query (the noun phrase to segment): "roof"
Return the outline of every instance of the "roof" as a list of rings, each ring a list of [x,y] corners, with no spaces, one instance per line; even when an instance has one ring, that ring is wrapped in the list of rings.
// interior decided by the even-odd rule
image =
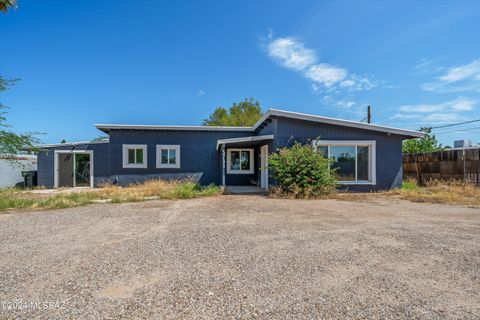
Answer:
[[[46,144],[36,145],[36,148],[49,148],[53,147],[70,146],[74,146],[90,144],[100,144],[109,143],[109,140],[107,139],[103,140],[97,141],[91,141],[71,142],[62,143],[50,144]]]
[[[264,135],[260,136],[254,136],[242,137],[236,138],[222,139],[217,140],[217,150],[221,144],[228,144],[250,142],[262,141],[269,140],[273,140],[275,136],[271,135]]]
[[[340,119],[320,116],[275,109],[269,109],[257,122],[253,127],[254,131],[260,126],[271,116],[276,116],[296,119],[310,121],[335,125],[344,126],[362,129],[384,132],[419,138],[426,136],[424,132],[403,129],[392,127],[377,125],[354,121]]]
[[[425,133],[417,131],[403,129],[360,122],[320,116],[275,109],[270,109],[251,127],[214,126],[186,126],[164,125],[142,125],[108,124],[96,124],[95,127],[108,134],[110,130],[165,130],[188,131],[241,131],[252,132],[258,130],[268,118],[272,116],[284,117],[289,118],[342,126],[382,132],[401,135],[409,137],[418,138],[424,137]]]
[[[122,130],[157,130],[190,131],[253,131],[252,127],[225,126],[187,126],[165,125],[135,125],[113,124],[95,124],[96,128],[106,133],[107,133],[111,130],[119,129]]]

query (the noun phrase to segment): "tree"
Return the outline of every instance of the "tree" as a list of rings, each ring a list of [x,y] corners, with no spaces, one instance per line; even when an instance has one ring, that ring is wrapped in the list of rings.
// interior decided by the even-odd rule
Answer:
[[[4,12],[5,13],[7,12],[9,8],[15,8],[16,0],[0,0],[0,11]]]
[[[38,133],[30,132],[21,134],[17,134],[13,132],[8,130],[11,126],[6,123],[6,111],[0,111],[0,157],[8,159],[14,159],[14,155],[18,154],[20,151],[27,150],[35,150],[35,145],[39,143],[39,140],[34,136]],[[0,76],[0,93],[5,91],[17,81],[16,79],[5,79]],[[0,110],[6,109],[5,105],[0,104]]]
[[[208,118],[203,120],[202,125],[207,126],[251,126],[257,122],[262,115],[260,104],[258,101],[251,97],[238,103],[234,103],[228,110],[223,107],[217,107],[212,114]]]
[[[98,142],[105,141],[109,139],[109,136],[105,135],[100,135],[91,140],[91,142]]]
[[[444,150],[443,144],[439,144],[435,136],[431,134],[432,128],[422,127],[419,131],[425,132],[424,138],[404,140],[402,147],[402,151],[404,154],[411,153],[431,152]]]

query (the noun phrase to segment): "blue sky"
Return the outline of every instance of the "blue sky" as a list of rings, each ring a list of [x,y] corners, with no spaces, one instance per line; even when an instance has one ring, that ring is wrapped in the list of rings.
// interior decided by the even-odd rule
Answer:
[[[435,126],[480,118],[480,2],[440,1],[429,2],[357,1],[267,1],[217,2],[183,1],[47,1],[19,0],[17,10],[0,15],[1,44],[0,51],[0,73],[3,77],[22,78],[11,90],[1,96],[2,102],[10,107],[8,120],[16,131],[40,131],[44,142],[88,140],[101,134],[94,128],[93,123],[162,124],[198,125],[216,106],[228,106],[251,95],[259,100],[265,110],[270,107],[354,120],[363,120],[368,103],[372,106],[374,123],[414,129],[424,126]],[[451,145],[454,139],[469,139],[480,143],[480,122],[436,130],[442,143]]]

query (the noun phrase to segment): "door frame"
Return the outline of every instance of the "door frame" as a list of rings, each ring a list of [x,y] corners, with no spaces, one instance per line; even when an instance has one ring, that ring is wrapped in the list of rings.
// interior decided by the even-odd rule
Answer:
[[[74,156],[73,163],[73,172],[75,176],[75,154],[90,154],[90,188],[94,188],[94,154],[93,150],[55,150],[54,153],[54,188],[58,188],[59,180],[59,154],[71,154]],[[73,187],[76,188],[76,180],[74,175],[73,180]],[[81,186],[77,188],[82,188]]]
[[[269,185],[268,164],[268,144],[266,144],[260,147],[260,186],[261,188],[265,188],[265,190],[268,190]]]

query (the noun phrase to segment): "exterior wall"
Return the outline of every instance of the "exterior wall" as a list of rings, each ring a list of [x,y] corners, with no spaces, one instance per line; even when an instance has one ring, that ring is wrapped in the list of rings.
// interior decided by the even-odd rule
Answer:
[[[402,180],[402,158],[401,147],[403,136],[355,128],[325,124],[302,120],[280,117],[271,117],[271,121],[267,122],[257,132],[245,131],[192,131],[148,130],[144,131],[136,130],[114,130],[110,132],[110,143],[100,144],[88,144],[76,146],[60,146],[42,151],[38,154],[38,184],[48,187],[54,187],[54,150],[94,150],[94,173],[96,186],[101,182],[117,180],[121,184],[127,184],[154,178],[170,179],[175,178],[192,177],[197,180],[203,185],[214,183],[220,185],[222,181],[222,165],[221,152],[216,149],[217,140],[231,138],[273,134],[274,140],[268,142],[269,153],[277,152],[280,147],[289,147],[296,142],[304,144],[309,143],[318,138],[325,140],[376,140],[376,185],[348,185],[341,187],[353,191],[369,191],[382,190],[399,187]],[[123,144],[147,144],[147,168],[123,168]],[[156,168],[156,144],[165,144],[180,145],[180,168]],[[259,181],[259,163],[260,147],[267,142],[260,142],[255,145],[250,144],[247,148],[254,148],[254,174],[226,174],[226,185],[250,185],[252,180]],[[274,185],[274,181],[270,176],[269,183]]]
[[[253,160],[254,158],[254,173],[250,174],[231,174],[226,173],[226,185],[255,185],[258,183],[259,165],[259,148],[256,146],[247,146],[243,147],[233,147],[238,148],[253,149],[254,151]],[[227,146],[226,153],[227,153],[229,148]],[[225,165],[228,166],[228,163]]]
[[[102,182],[109,181],[110,171],[110,148],[108,143],[89,144],[73,146],[61,146],[43,149],[39,152],[37,157],[38,165],[38,171],[37,173],[38,185],[50,188],[54,188],[54,150],[93,150],[94,172],[94,184],[97,185]]]
[[[278,117],[277,120],[277,130],[274,142],[274,149],[277,150],[282,147],[291,147],[296,141],[303,144],[309,143],[318,138],[322,140],[376,140],[376,185],[346,185],[341,187],[353,191],[368,191],[385,190],[401,186],[402,178],[402,153],[401,149],[403,136],[396,135],[380,132],[348,127],[317,123],[308,121]]]
[[[267,122],[264,126],[264,127],[257,131],[257,135],[261,136],[262,135],[274,135],[274,140],[270,141],[268,141],[268,154],[273,153],[277,151],[276,145],[275,141],[277,136],[277,129],[278,121],[277,117],[271,117],[271,122]],[[268,185],[274,185],[276,180],[272,177],[270,171],[269,174]],[[264,145],[264,143],[263,142],[260,146]],[[260,177],[258,174],[258,179],[260,179]]]
[[[216,149],[217,140],[239,137],[251,136],[253,132],[231,131],[233,132],[217,131],[138,131],[116,130],[110,132],[111,164],[111,174],[112,178],[118,178],[119,184],[125,184],[142,179],[139,177],[156,177],[160,178],[194,176],[198,178],[200,184],[205,185],[212,183],[221,184],[221,152]],[[122,149],[123,144],[147,144],[147,168],[123,168]],[[180,145],[180,168],[156,168],[156,144],[165,144]],[[232,183],[236,178],[232,178]]]

